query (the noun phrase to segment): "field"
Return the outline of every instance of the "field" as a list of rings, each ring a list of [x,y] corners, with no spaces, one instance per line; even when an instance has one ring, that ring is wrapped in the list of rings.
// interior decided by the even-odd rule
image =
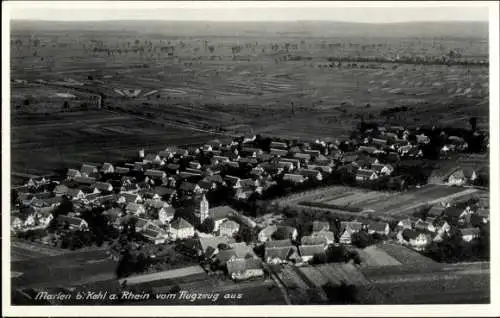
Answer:
[[[415,34],[415,29],[403,25],[398,31],[385,28],[374,39],[365,35],[379,27],[354,25],[322,28],[318,25],[256,24],[242,24],[232,25],[212,23],[209,28],[195,23],[171,22],[131,23],[57,24],[24,21],[12,24],[11,60],[13,112],[51,112],[63,105],[64,94],[77,95],[77,101],[69,100],[70,106],[81,103],[80,98],[100,94],[104,96],[104,105],[120,112],[137,112],[151,117],[204,129],[221,129],[235,133],[252,131],[277,136],[306,139],[346,136],[360,117],[379,118],[380,112],[388,107],[407,105],[409,110],[394,117],[381,119],[409,125],[433,124],[468,125],[469,116],[477,116],[479,127],[488,128],[488,67],[483,65],[434,65],[422,63],[391,63],[397,55],[413,57],[422,56],[437,58],[452,51],[459,52],[462,60],[488,60],[487,34],[482,26],[466,27],[462,25],[445,28],[453,37],[428,31],[424,37]],[[340,65],[330,61],[339,58],[370,58],[373,62],[344,62]],[[43,85],[32,85],[41,78]],[[417,28],[424,31],[425,25]]]
[[[292,205],[298,205],[302,207],[309,207],[335,211],[343,211],[352,215],[360,213],[364,216],[371,214],[379,216],[396,217],[407,217],[420,208],[430,204],[434,204],[452,199],[465,198],[482,192],[476,189],[470,188],[452,187],[440,185],[427,185],[420,188],[399,193],[393,192],[381,192],[340,186],[328,187],[294,195],[289,198],[284,198],[280,200],[283,204]]]
[[[38,175],[47,174],[70,167],[77,168],[84,162],[93,162],[102,163],[108,161],[133,160],[137,155],[139,149],[143,147],[148,151],[157,151],[165,149],[168,145],[177,145],[202,143],[213,138],[210,134],[174,127],[155,125],[150,122],[136,118],[130,115],[95,110],[97,111],[59,113],[47,115],[21,115],[13,116],[11,120],[11,159],[13,172],[28,173]]]
[[[401,262],[389,254],[381,248],[377,246],[370,246],[363,249],[356,249],[356,250],[360,256],[361,260],[361,267],[384,266],[396,266],[401,265]]]

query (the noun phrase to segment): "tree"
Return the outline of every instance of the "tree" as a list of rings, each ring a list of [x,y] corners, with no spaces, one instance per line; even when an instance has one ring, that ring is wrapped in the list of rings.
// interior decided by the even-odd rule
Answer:
[[[357,247],[360,248],[364,248],[374,243],[374,239],[367,232],[363,231],[358,231],[360,232],[354,233],[352,235],[352,244]]]
[[[215,225],[214,221],[211,217],[207,218],[200,224],[199,228],[201,232],[207,233],[211,233],[214,231]]]

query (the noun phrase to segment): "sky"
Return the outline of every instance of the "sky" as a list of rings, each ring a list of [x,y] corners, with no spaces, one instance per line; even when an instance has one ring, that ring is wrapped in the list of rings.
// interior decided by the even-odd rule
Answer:
[[[61,1],[43,2],[21,1],[17,2],[2,2],[9,5],[11,19],[34,20],[80,21],[97,20],[200,20],[223,21],[264,21],[325,20],[372,23],[408,22],[415,21],[488,21],[488,2],[413,2],[409,4],[400,2],[348,2],[239,2],[229,2],[223,1],[209,2],[197,1],[175,2],[136,2],[132,1],[100,2]]]

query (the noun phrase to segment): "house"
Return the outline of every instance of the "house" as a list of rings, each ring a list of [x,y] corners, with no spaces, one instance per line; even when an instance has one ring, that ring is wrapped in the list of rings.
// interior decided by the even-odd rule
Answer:
[[[388,140],[387,139],[377,138],[372,138],[371,143],[376,146],[379,147],[383,147],[387,146],[388,142]]]
[[[341,227],[340,231],[341,235],[339,241],[344,244],[351,244],[352,240],[352,234],[359,232],[362,228],[362,223],[360,222],[352,221],[354,222],[341,221]]]
[[[376,163],[371,165],[371,170],[373,170],[380,175],[390,175],[394,172],[394,168],[393,166],[389,164],[384,164]]]
[[[273,149],[273,148],[278,149],[285,149],[285,151],[288,147],[288,146],[285,142],[281,142],[273,141],[270,144],[270,148]]]
[[[418,134],[417,136],[416,134],[417,143],[422,144],[428,144],[430,142],[430,138],[424,134]]]
[[[390,227],[389,223],[384,222],[370,221],[366,221],[362,223],[366,226],[369,234],[375,234],[375,233],[380,235],[385,236],[389,235],[390,231]]]
[[[469,228],[461,228],[460,231],[463,241],[468,242],[472,241],[474,239],[479,238],[480,234],[480,229],[476,227],[471,227]]]
[[[154,229],[148,228],[141,232],[141,235],[147,240],[155,244],[156,245],[160,244],[164,244],[167,241],[168,237],[168,233],[167,233],[160,229]]]
[[[311,159],[311,155],[306,153],[295,153],[293,156],[293,158],[297,159],[301,162],[299,163],[305,163],[307,164]]]
[[[194,236],[194,227],[188,222],[182,218],[178,218],[173,220],[170,224],[170,235],[173,240],[190,238]]]
[[[228,275],[235,281],[242,281],[254,278],[260,278],[264,277],[264,272],[262,264],[260,260],[253,258],[249,258],[247,259],[243,259],[231,261],[226,263]]]
[[[159,227],[155,224],[154,224],[152,220],[141,218],[137,218],[135,225],[136,232],[141,232],[146,230],[147,229],[158,229]]]
[[[399,154],[403,156],[407,155],[413,150],[413,146],[411,145],[403,145],[399,147],[397,151],[398,151]]]
[[[143,159],[143,163],[146,164],[150,163],[156,165],[164,165],[165,163],[164,161],[159,154],[147,154]]]
[[[108,162],[104,163],[102,167],[101,168],[101,172],[105,174],[109,174],[114,173],[114,166],[110,163],[106,163]]]
[[[126,175],[130,173],[130,168],[126,167],[115,167],[114,169],[114,173],[118,174],[119,175]]]
[[[55,196],[61,196],[66,195],[69,189],[66,185],[60,184],[54,188],[53,192]]]
[[[316,150],[306,149],[304,150],[304,154],[306,154],[310,155],[310,158],[313,159],[319,157],[321,155],[321,151],[320,150]]]
[[[79,184],[88,185],[90,185],[96,182],[95,178],[84,176],[78,176],[73,178],[73,181]]]
[[[435,204],[437,205],[433,205],[431,208],[427,213],[428,216],[434,217],[438,217],[442,216],[446,208],[446,207],[440,204]]]
[[[324,231],[328,231],[330,230],[330,226],[329,222],[325,221],[320,221],[314,220],[312,226],[312,232],[313,234],[318,233]]]
[[[288,174],[284,174],[283,179],[284,181],[288,181],[296,184],[305,182],[307,179],[308,178],[304,176],[299,174],[290,174],[286,173]]]
[[[188,164],[188,166],[189,168],[198,170],[202,167],[200,163],[196,161],[190,161]]]
[[[239,229],[240,225],[234,221],[233,220],[229,220],[225,219],[227,220],[222,221],[220,225],[219,226],[219,234],[220,236],[224,236],[233,237],[233,235],[239,231]]]
[[[290,171],[294,170],[294,164],[291,162],[283,161],[279,161],[277,165],[277,168],[280,169]]]
[[[372,154],[376,153],[379,150],[375,147],[371,146],[360,146],[358,149],[358,151],[367,153]]]
[[[146,211],[144,206],[141,204],[131,202],[126,205],[125,209],[128,214],[139,215],[145,214]]]
[[[411,219],[407,218],[408,219],[401,220],[398,222],[397,227],[398,230],[411,229],[413,228],[413,223]]]
[[[273,148],[271,148],[269,152],[270,155],[277,157],[283,157],[288,155],[288,150]]]
[[[431,241],[431,237],[429,233],[408,229],[404,229],[398,233],[397,238],[400,244],[407,245],[418,251],[424,251]]]
[[[226,175],[224,178],[224,179],[228,186],[234,189],[242,188],[241,187],[241,179],[238,177],[233,176],[229,175]]]
[[[299,251],[301,258],[303,262],[309,262],[317,255],[324,255],[325,253],[325,245],[323,244],[320,244],[316,245],[303,245],[299,246]]]
[[[281,157],[280,162],[289,162],[293,164],[293,165],[292,169],[297,168],[298,170],[301,166],[301,161],[300,159],[292,158],[282,158]]]
[[[159,222],[162,224],[167,224],[171,222],[174,218],[175,214],[175,209],[172,207],[167,207],[159,210],[158,214]]]
[[[82,231],[88,229],[88,223],[84,220],[80,218],[64,215],[59,215],[57,218],[57,223],[64,226],[68,226],[71,231]]]
[[[327,243],[324,236],[318,235],[312,235],[308,236],[303,236],[301,239],[301,245],[305,246],[306,245],[326,245]]]
[[[301,175],[309,179],[314,180],[321,181],[323,180],[323,176],[321,172],[317,170],[307,169],[298,169],[297,174]]]
[[[182,182],[179,188],[180,191],[186,195],[201,194],[203,191],[200,187],[199,185],[184,181],[185,182]]]
[[[117,203],[121,204],[130,203],[138,203],[143,201],[142,196],[136,193],[121,193],[118,198]]]
[[[292,240],[296,241],[298,238],[298,232],[294,227],[281,225],[277,227],[275,232],[271,234],[271,239],[274,240],[284,240],[282,239]]]
[[[159,170],[149,169],[145,171],[144,174],[147,177],[149,177],[153,179],[162,179],[167,177],[166,172]]]
[[[266,263],[273,264],[279,264],[286,263],[290,261],[294,262],[300,260],[300,257],[297,250],[296,246],[284,246],[286,247],[269,248],[265,249],[264,258]]]
[[[265,170],[262,166],[258,165],[260,166],[253,167],[250,172],[250,174],[257,177],[263,175],[265,171]]]
[[[358,170],[356,173],[355,180],[360,182],[371,181],[378,179],[378,175],[377,174],[374,170],[362,169],[358,169]]]
[[[259,148],[249,147],[242,147],[242,153],[244,154],[248,154],[253,157],[257,157],[255,156],[259,155],[263,154],[263,150]]]
[[[152,189],[150,192],[153,196],[157,196],[169,203],[172,203],[177,197],[177,191],[176,189],[160,186]]]
[[[82,176],[86,176],[89,177],[94,175],[98,173],[98,171],[97,167],[93,165],[83,164],[82,165],[80,169],[80,172]]]
[[[72,200],[81,200],[85,198],[85,194],[81,189],[77,188],[68,188],[66,195],[66,197],[70,198]]]
[[[416,221],[414,225],[415,230],[427,232],[436,232],[436,227],[435,227],[433,222],[426,220],[424,220],[420,219]]]
[[[110,192],[113,190],[113,186],[110,183],[106,182],[100,182],[98,181],[92,185],[92,188],[96,189],[100,192]]]
[[[325,165],[314,165],[308,164],[307,167],[310,170],[314,170],[323,172],[328,174],[333,172],[333,168],[331,166]]]
[[[219,226],[226,220],[230,217],[232,217],[238,213],[230,207],[228,206],[218,206],[213,208],[209,209],[209,214],[210,218],[214,221],[214,232],[220,231],[219,230]]]
[[[239,161],[240,164],[244,164],[248,165],[253,166],[258,164],[258,160],[256,158],[248,157],[242,157],[244,158],[240,158]]]
[[[67,181],[68,180],[71,180],[75,178],[76,177],[81,177],[81,172],[75,169],[68,169],[66,176]]]
[[[233,238],[222,236],[214,236],[208,235],[210,236],[199,236],[198,241],[199,242],[198,247],[201,255],[203,255],[208,258],[209,258],[215,254],[218,253],[218,249],[221,244],[229,248],[230,244],[235,242]]]

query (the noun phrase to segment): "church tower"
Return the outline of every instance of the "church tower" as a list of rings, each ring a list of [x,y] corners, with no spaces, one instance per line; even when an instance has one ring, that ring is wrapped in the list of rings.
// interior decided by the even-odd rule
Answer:
[[[199,207],[200,223],[203,223],[209,216],[209,203],[205,196],[203,193],[201,201],[199,203]]]

